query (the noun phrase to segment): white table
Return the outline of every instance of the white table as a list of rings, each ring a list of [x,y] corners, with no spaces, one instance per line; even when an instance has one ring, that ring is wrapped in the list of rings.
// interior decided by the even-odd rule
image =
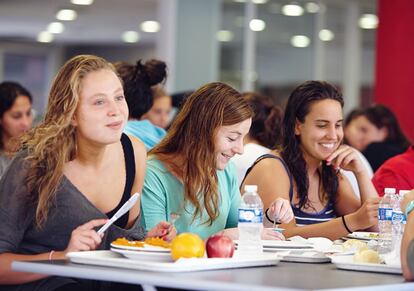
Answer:
[[[310,264],[281,262],[276,266],[195,272],[177,273],[149,272],[117,268],[78,264],[62,260],[40,261],[12,262],[12,269],[17,271],[32,272],[69,277],[147,285],[197,290],[320,290],[373,290],[378,291],[393,290],[414,290],[414,283],[404,282],[404,278],[400,275],[373,273],[338,270],[333,264]]]

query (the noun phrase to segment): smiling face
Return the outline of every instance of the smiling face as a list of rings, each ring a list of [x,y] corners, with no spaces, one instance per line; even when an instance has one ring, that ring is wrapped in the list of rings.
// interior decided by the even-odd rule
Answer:
[[[249,131],[252,122],[251,117],[239,123],[232,125],[226,126],[222,126],[218,128],[215,138],[215,145],[216,167],[219,170],[224,170],[229,160],[236,154],[243,154],[243,140]]]
[[[115,73],[109,70],[105,69],[93,72],[86,75],[81,84],[80,97],[79,103],[74,116],[73,123],[77,130],[77,138],[86,140],[102,144],[109,144],[119,141],[128,117],[128,108],[125,99],[122,85]]]
[[[343,131],[342,124],[343,118],[341,105],[338,101],[330,99],[324,99],[313,103],[310,107],[309,113],[307,114],[303,123],[296,121],[295,134],[299,137],[304,156],[310,158],[320,161],[324,160],[339,147],[343,138]]]
[[[142,119],[147,119],[153,124],[162,128],[166,128],[168,126],[170,119],[170,115],[172,108],[172,101],[170,96],[163,96],[155,99],[153,105],[149,111],[145,114],[143,115]]]
[[[368,145],[373,142],[380,142],[385,140],[387,136],[387,132],[386,128],[379,129],[364,116],[362,115],[353,119],[348,125],[345,129],[345,135],[347,140],[350,145],[360,151],[365,150]]]
[[[11,138],[18,137],[31,128],[33,120],[32,109],[32,104],[28,96],[19,95],[15,100],[11,108],[5,112],[0,120],[1,132],[3,136],[2,138]]]

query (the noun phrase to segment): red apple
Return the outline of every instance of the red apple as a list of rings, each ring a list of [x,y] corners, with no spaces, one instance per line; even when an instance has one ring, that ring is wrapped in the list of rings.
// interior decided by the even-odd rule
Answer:
[[[235,247],[232,239],[224,235],[214,235],[210,237],[209,237],[207,241],[206,242],[206,249],[208,258],[213,258],[217,257],[222,258],[230,258],[233,256]]]

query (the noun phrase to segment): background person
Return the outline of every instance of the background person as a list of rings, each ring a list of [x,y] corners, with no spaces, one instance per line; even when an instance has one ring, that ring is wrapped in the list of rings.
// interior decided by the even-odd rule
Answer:
[[[272,155],[266,155],[258,159],[248,172],[244,184],[256,184],[260,190],[259,192],[266,208],[274,199],[281,198],[290,200],[295,217],[290,223],[280,225],[287,230],[283,234],[287,237],[298,235],[304,237],[315,237],[322,236],[335,240],[353,231],[369,228],[377,225],[377,215],[379,199],[365,169],[353,148],[342,144],[343,134],[342,123],[343,119],[342,115],[343,99],[341,93],[333,86],[326,82],[318,81],[308,81],[297,87],[290,95],[285,111],[283,122],[283,147],[281,151],[271,151]],[[341,173],[339,169],[351,171],[355,174],[360,188],[361,199],[357,199],[348,180]]]
[[[384,188],[389,188],[391,187],[396,189],[397,193],[401,190],[409,190],[414,189],[414,149],[411,145],[403,154],[397,155],[391,158],[386,161],[382,165],[376,172],[373,178],[372,177],[372,181],[379,195],[383,196],[384,192]]]
[[[150,110],[154,102],[152,87],[166,80],[166,63],[154,59],[147,61],[144,65],[140,60],[134,65],[122,62],[115,63],[115,66],[124,83],[124,91],[129,110],[129,119],[124,131],[126,134],[134,136],[140,139],[144,144],[147,150],[149,150],[154,146],[159,143],[166,133],[164,129],[153,124],[148,120],[141,120],[144,114]]]
[[[377,104],[357,112],[353,114],[352,118],[348,123],[345,130],[347,142],[363,153],[366,158],[369,162],[374,172],[388,159],[394,156],[402,153],[409,147],[410,143],[400,127],[396,117],[390,109],[383,105]]]
[[[170,123],[172,115],[172,97],[168,95],[164,89],[161,85],[157,85],[153,87],[152,86],[152,90],[154,101],[151,109],[142,116],[142,119],[147,119],[154,125],[166,130]]]
[[[247,170],[254,162],[259,157],[267,153],[281,145],[281,133],[282,111],[280,107],[275,106],[270,98],[256,93],[250,92],[242,94],[242,96],[253,110],[254,114],[249,132],[244,139],[244,150],[243,154],[234,156],[232,159],[236,167],[239,186],[241,185]]]
[[[181,110],[164,139],[149,154],[147,169],[143,192],[141,208],[146,229],[151,229],[158,219],[169,220],[172,215],[178,214],[179,218],[174,222],[178,232],[190,232],[198,234],[204,239],[216,233],[223,233],[234,239],[238,237],[237,225],[238,221],[238,210],[241,199],[234,166],[230,160],[234,155],[243,153],[243,139],[249,131],[253,112],[240,93],[229,86],[222,83],[210,83],[203,86],[188,97]],[[283,221],[288,222],[293,216],[288,201],[280,199],[272,207],[272,214],[278,214]],[[269,239],[282,239],[279,234],[269,229],[265,229],[262,237]]]
[[[372,178],[373,172],[371,165],[365,157],[360,151],[365,148],[364,143],[364,138],[365,129],[359,127],[360,123],[356,120],[362,115],[363,109],[354,109],[349,113],[344,122],[344,143],[353,147],[358,155],[358,157],[361,161],[366,169],[368,173],[369,178]],[[354,174],[350,171],[346,171],[342,170],[342,174],[348,179],[357,197],[360,197],[359,186],[356,178]]]
[[[99,57],[88,55],[81,55],[71,59],[60,69],[51,87],[46,114],[42,123],[29,132],[23,137],[21,150],[13,161],[0,182],[0,284],[15,284],[7,290],[56,290],[60,288],[88,290],[101,290],[93,282],[56,277],[50,277],[40,274],[15,272],[11,270],[11,262],[15,260],[39,260],[64,259],[66,253],[73,251],[83,251],[109,248],[109,243],[119,237],[124,237],[132,239],[143,239],[145,235],[140,223],[139,205],[135,205],[128,213],[119,219],[101,237],[95,230],[102,225],[130,198],[133,193],[141,191],[145,173],[146,150],[140,142],[121,133],[129,115],[122,84],[111,64]],[[166,222],[161,222],[148,232],[148,236],[165,236],[172,226]],[[173,229],[168,238],[172,238],[175,233]]]
[[[7,81],[0,83],[0,178],[11,162],[11,155],[15,152],[18,138],[24,133],[31,128],[33,120],[32,107],[32,97],[29,91],[19,84],[15,82]]]

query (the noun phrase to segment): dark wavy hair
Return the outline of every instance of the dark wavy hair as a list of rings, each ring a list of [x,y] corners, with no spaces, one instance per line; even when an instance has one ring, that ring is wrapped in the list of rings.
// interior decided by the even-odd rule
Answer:
[[[124,92],[129,110],[129,118],[135,119],[139,119],[153,106],[153,93],[151,87],[165,81],[167,76],[166,65],[163,61],[152,59],[143,64],[140,59],[135,66],[124,62],[113,63],[119,75],[122,79],[124,84]]]
[[[323,81],[307,81],[298,86],[291,94],[288,100],[283,121],[283,148],[281,154],[289,169],[297,186],[297,192],[299,199],[298,207],[302,208],[309,203],[308,198],[309,179],[307,173],[307,167],[300,144],[300,137],[295,134],[295,125],[297,121],[303,123],[310,110],[311,105],[315,102],[327,99],[336,100],[343,106],[343,98],[341,93],[335,86]],[[327,198],[329,204],[335,203],[338,186],[338,178],[337,173],[331,166],[327,166],[325,161],[323,161],[321,175],[322,186],[324,190],[323,198]]]
[[[272,149],[280,147],[282,140],[281,126],[283,113],[281,108],[275,105],[269,97],[253,92],[242,93],[243,97],[254,111],[254,115],[249,133],[250,137],[258,141],[260,145]]]
[[[390,142],[398,145],[406,149],[410,146],[410,142],[404,134],[394,113],[386,106],[381,104],[377,104],[369,107],[365,109],[362,113],[369,121],[379,129],[386,127],[388,134],[385,140],[386,142]]]

